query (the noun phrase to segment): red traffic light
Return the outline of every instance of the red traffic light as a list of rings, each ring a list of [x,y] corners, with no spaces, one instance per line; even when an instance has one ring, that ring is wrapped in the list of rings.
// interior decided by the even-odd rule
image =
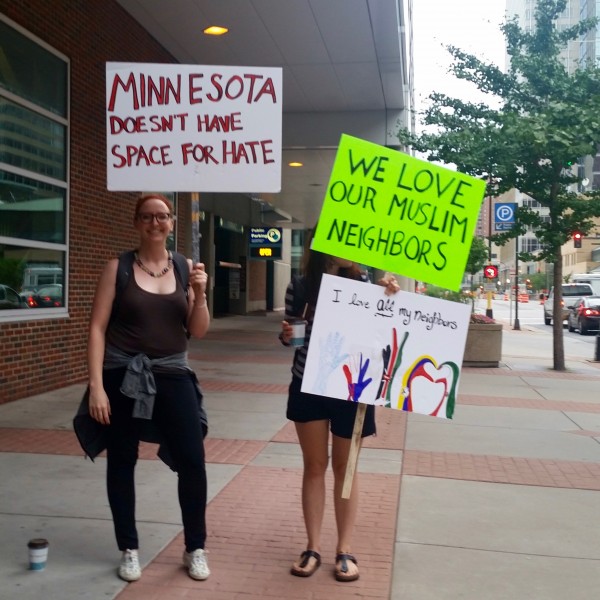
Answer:
[[[484,273],[484,276],[489,279],[494,279],[498,277],[498,267],[494,265],[488,265],[483,268]]]
[[[574,232],[572,236],[572,237],[574,244],[574,248],[581,248],[582,246],[582,236],[581,232]]]

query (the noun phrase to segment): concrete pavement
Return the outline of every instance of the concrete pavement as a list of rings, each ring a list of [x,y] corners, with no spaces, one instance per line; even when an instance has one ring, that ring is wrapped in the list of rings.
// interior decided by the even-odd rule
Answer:
[[[276,341],[281,314],[264,315],[215,319],[206,340],[194,341],[189,356],[204,389],[211,430],[206,441],[209,483],[208,544],[211,577],[205,582],[192,582],[181,566],[182,541],[175,475],[155,457],[155,447],[143,444],[137,475],[138,516],[144,572],[141,581],[127,585],[116,577],[118,557],[104,486],[105,460],[84,461],[70,424],[84,386],[80,384],[0,406],[0,600],[146,599],[153,600],[188,598],[228,599],[291,598],[319,599],[352,598],[426,600],[507,600],[584,600],[595,597],[600,587],[600,374],[599,365],[579,351],[567,356],[568,373],[552,372],[549,338],[533,328],[503,329],[503,361],[498,369],[464,368],[454,419],[449,421],[378,408],[378,435],[366,441],[359,462],[361,500],[354,549],[362,573],[359,582],[338,584],[332,576],[336,528],[329,496],[323,532],[323,566],[311,579],[290,577],[289,567],[306,543],[300,507],[301,459],[293,427],[284,417],[291,353]],[[48,567],[42,572],[27,571],[27,540],[45,536],[50,542]]]

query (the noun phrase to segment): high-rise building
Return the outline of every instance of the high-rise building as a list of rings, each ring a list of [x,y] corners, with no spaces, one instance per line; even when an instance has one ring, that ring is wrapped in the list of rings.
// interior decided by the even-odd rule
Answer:
[[[561,57],[570,74],[582,65],[591,62],[597,62],[600,58],[600,27],[590,30],[578,39],[570,41],[561,53]],[[557,30],[563,30],[574,25],[584,19],[600,16],[600,0],[568,0],[565,9],[556,21]],[[535,25],[535,8],[538,0],[506,0],[506,12],[508,17],[516,16],[521,27],[526,31],[531,31]],[[581,157],[578,166],[578,173],[583,181],[578,191],[582,192],[588,189],[600,189],[600,155]]]
[[[537,0],[507,0],[506,5],[506,13],[509,18],[515,16],[518,18],[520,27],[527,31],[532,31],[535,26],[535,9],[537,4]],[[594,0],[568,0],[565,9],[558,18],[556,22],[556,26],[559,31],[570,27],[581,19],[583,5],[596,4]],[[561,57],[564,63],[567,67],[570,73],[577,69],[580,63],[582,42],[579,40],[571,40],[561,53]]]

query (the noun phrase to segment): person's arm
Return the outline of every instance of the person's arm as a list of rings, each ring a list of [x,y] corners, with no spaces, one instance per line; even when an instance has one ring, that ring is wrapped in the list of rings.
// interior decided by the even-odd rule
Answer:
[[[107,263],[99,279],[94,297],[90,319],[88,343],[88,372],[90,393],[89,398],[89,410],[90,416],[99,422],[105,424],[110,423],[110,404],[103,385],[103,367],[106,331],[109,321],[115,296],[116,278],[118,259],[113,259]]]
[[[208,277],[203,263],[197,263],[193,266],[191,260],[188,260],[190,268],[190,285],[188,297],[188,331],[190,335],[198,338],[202,338],[208,330],[210,322],[210,314],[208,308],[206,294],[207,283]]]
[[[299,315],[294,315],[294,298],[295,290],[293,281],[290,281],[286,290],[285,299],[285,316],[287,318]],[[282,329],[279,335],[279,339],[284,346],[289,346],[293,331],[292,327],[287,320],[281,321]]]

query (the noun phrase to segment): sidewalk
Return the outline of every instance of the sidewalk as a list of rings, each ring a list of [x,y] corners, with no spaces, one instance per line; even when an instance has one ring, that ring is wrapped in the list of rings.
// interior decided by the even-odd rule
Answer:
[[[304,548],[305,536],[300,506],[301,458],[293,427],[284,417],[292,354],[277,342],[281,314],[215,319],[206,340],[194,341],[189,355],[205,393],[210,429],[206,443],[209,481],[208,544],[211,577],[205,582],[192,581],[181,566],[182,540],[175,475],[156,458],[154,446],[144,445],[137,471],[138,516],[144,572],[141,581],[127,585],[115,576],[120,553],[116,550],[104,484],[105,460],[85,461],[71,428],[72,417],[84,387],[80,384],[0,406],[0,600],[75,599],[166,600],[201,598],[212,600],[294,599],[327,600],[355,598],[406,600],[588,600],[597,596],[600,585],[600,366],[581,357],[568,357],[566,374],[551,371],[551,350],[530,327],[517,332],[506,326],[503,333],[503,359],[499,369],[463,369],[454,420],[448,421],[386,409],[377,410],[378,435],[366,441],[359,462],[361,497],[354,547],[362,576],[357,582],[344,584],[334,581],[335,523],[329,496],[324,526],[321,570],[307,580],[288,575],[291,563]],[[42,536],[50,540],[49,561],[45,572],[27,571],[27,540]]]

